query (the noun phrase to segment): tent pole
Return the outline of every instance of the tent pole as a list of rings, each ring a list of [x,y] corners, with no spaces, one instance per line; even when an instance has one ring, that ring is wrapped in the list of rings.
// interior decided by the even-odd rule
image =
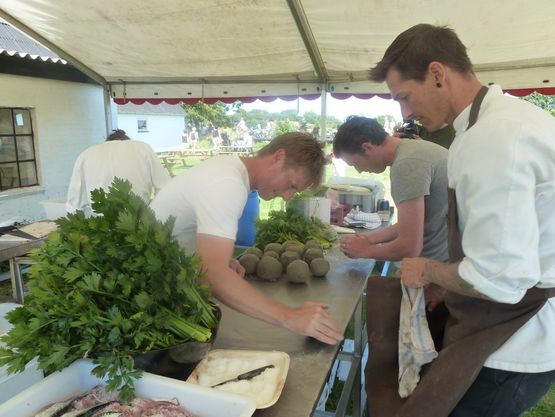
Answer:
[[[114,120],[112,116],[114,116],[118,113],[113,114],[112,110],[112,106],[113,102],[112,102],[110,93],[111,89],[108,85],[105,85],[103,89],[103,99],[105,119],[105,123],[106,127],[107,137],[111,134],[114,128],[114,124],[118,129],[117,120]]]
[[[326,138],[326,130],[327,108],[327,92],[325,88],[323,88],[321,94],[321,108],[320,129],[320,140],[325,142]]]

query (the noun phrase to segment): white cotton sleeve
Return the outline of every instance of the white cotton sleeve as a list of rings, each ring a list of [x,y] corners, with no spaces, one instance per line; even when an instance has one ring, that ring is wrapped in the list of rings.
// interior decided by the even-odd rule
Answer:
[[[220,181],[215,181],[211,182],[209,190],[203,190],[201,195],[196,198],[194,203],[197,216],[197,234],[205,234],[227,238],[235,240],[238,228],[238,221],[241,216],[247,200],[248,192],[243,182],[239,179],[226,178]]]

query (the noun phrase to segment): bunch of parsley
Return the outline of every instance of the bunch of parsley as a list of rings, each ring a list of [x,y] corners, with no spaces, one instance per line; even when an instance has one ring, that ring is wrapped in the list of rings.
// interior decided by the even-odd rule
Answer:
[[[186,255],[172,235],[174,218],[163,223],[156,220],[153,212],[141,198],[131,192],[130,182],[115,179],[107,193],[101,189],[92,192],[92,206],[96,215],[87,219],[80,211],[57,221],[59,228],[31,256],[38,263],[30,269],[28,284],[29,293],[23,306],[10,312],[6,317],[14,326],[1,340],[8,346],[0,350],[0,365],[8,365],[9,372],[20,372],[30,360],[38,356],[40,368],[48,374],[64,368],[79,358],[91,358],[96,365],[92,373],[99,377],[107,377],[107,389],[112,390],[119,389],[122,401],[132,398],[134,391],[134,379],[140,378],[142,371],[134,369],[133,356],[154,349],[164,348],[190,340],[207,341],[216,323],[210,289],[199,282],[202,276],[199,257]]]
[[[329,248],[337,239],[336,233],[319,219],[315,217],[306,218],[297,210],[289,206],[285,211],[274,210],[270,212],[267,219],[257,219],[255,222],[257,230],[257,234],[255,240],[255,245],[262,249],[269,243],[282,243],[289,240],[295,240],[304,243],[310,240],[317,240],[323,248]]]

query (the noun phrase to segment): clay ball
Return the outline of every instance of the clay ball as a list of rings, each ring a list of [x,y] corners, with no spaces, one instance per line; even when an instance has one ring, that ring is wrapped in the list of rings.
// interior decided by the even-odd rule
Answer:
[[[305,247],[306,249],[310,248],[314,248],[322,250],[322,246],[319,241],[312,239],[305,243]]]
[[[299,256],[297,252],[291,251],[286,251],[281,254],[280,260],[283,266],[283,269],[286,270],[288,265],[293,261],[299,259]]]
[[[303,255],[304,251],[304,245],[300,244],[291,244],[293,245],[288,245],[286,250],[296,252],[299,256],[300,259]]]
[[[283,271],[281,262],[275,258],[271,256],[263,256],[258,263],[256,270],[256,275],[260,278],[264,280],[274,281],[278,280],[281,276]]]
[[[276,254],[280,254],[284,251],[283,250],[282,244],[278,243],[269,243],[265,246],[264,251],[265,253],[269,251],[272,251],[278,253]]]
[[[321,249],[314,248],[310,248],[305,251],[303,259],[309,264],[310,264],[312,260],[318,258],[322,258],[324,257],[323,252]]]
[[[330,265],[328,261],[326,259],[322,258],[316,258],[311,261],[310,265],[310,269],[312,273],[315,277],[321,277],[325,276],[330,269]]]
[[[308,283],[311,277],[310,269],[307,263],[301,260],[294,260],[288,265],[286,275],[287,280],[292,283]]]
[[[248,274],[254,274],[256,270],[259,259],[255,254],[251,253],[245,253],[238,259],[241,264],[245,269],[245,273]]]
[[[255,255],[260,259],[263,255],[263,254],[262,250],[256,247],[248,247],[244,252],[244,254],[250,253]]]
[[[267,250],[269,251],[264,252],[264,256],[270,256],[276,259],[279,259],[280,257],[280,255],[276,252],[272,250]]]

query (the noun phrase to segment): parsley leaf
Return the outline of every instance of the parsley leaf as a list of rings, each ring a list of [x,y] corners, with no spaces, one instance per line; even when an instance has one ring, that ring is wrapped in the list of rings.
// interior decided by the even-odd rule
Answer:
[[[57,221],[59,228],[47,238],[43,246],[33,251],[31,256],[37,263],[30,269],[28,283],[29,293],[23,306],[8,313],[7,318],[14,326],[1,340],[7,345],[0,350],[0,365],[7,365],[10,373],[21,371],[29,361],[38,355],[39,365],[47,374],[61,370],[79,358],[91,358],[96,365],[92,374],[107,378],[107,389],[118,389],[121,400],[129,400],[134,394],[134,380],[140,377],[143,372],[134,369],[133,356],[155,349],[164,348],[191,340],[208,341],[216,324],[210,289],[199,281],[202,277],[200,258],[195,254],[186,255],[172,234],[174,218],[161,223],[144,201],[132,192],[130,182],[116,178],[107,191],[96,189],[91,194],[95,216],[88,218],[80,211]]]

